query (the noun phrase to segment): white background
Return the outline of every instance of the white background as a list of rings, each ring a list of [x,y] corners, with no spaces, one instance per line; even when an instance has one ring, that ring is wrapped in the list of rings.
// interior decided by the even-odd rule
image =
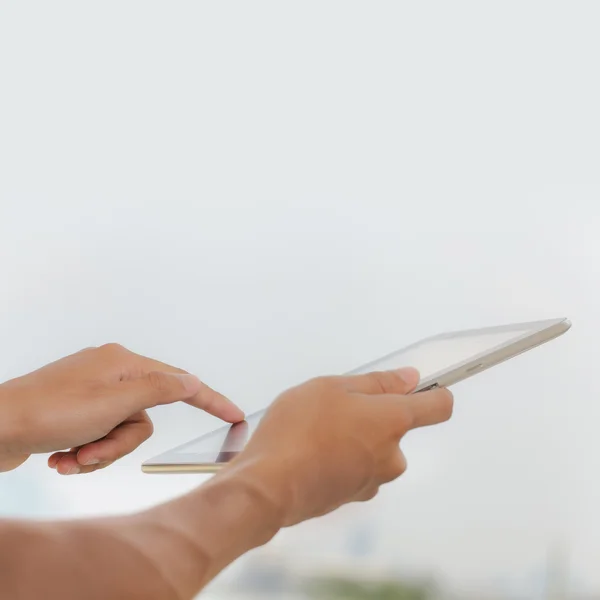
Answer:
[[[91,3],[7,1],[0,6],[0,378],[7,379],[80,348],[112,341],[191,370],[250,410],[259,408],[284,387],[316,374],[347,370],[418,339],[445,330],[566,316],[575,324],[564,338],[456,387],[455,419],[447,426],[414,434],[406,444],[410,471],[370,505],[288,532],[277,543],[299,557],[316,553],[317,538],[326,528],[331,544],[317,544],[326,553],[342,552],[345,532],[357,520],[368,520],[380,561],[433,571],[458,585],[535,578],[556,543],[568,550],[574,585],[600,588],[597,558],[600,553],[600,442],[598,438],[597,348],[600,331],[600,213],[599,8],[595,2],[416,3],[335,1],[198,3],[145,1]],[[215,422],[184,405],[155,410],[156,434],[143,448],[105,473],[60,479],[37,457],[20,470],[0,477],[0,507],[4,514],[63,516],[129,511],[172,496],[198,483],[190,477],[157,478],[139,473],[141,460],[208,430]]]

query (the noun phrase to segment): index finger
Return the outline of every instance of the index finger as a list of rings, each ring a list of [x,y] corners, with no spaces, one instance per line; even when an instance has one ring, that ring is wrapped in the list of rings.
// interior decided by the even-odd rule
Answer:
[[[222,420],[233,423],[243,421],[245,417],[244,413],[238,406],[225,396],[221,394],[204,383],[200,381],[200,390],[193,396],[183,401],[190,405],[203,410],[208,413]],[[151,358],[132,353],[134,357],[133,365],[134,367],[134,376],[141,377],[153,372],[160,372],[184,374],[189,374],[184,370]]]
[[[403,434],[408,430],[442,423],[450,419],[453,411],[453,395],[447,388],[439,388],[428,391],[409,395],[389,395],[381,396],[376,403],[390,411],[390,419],[396,421]]]

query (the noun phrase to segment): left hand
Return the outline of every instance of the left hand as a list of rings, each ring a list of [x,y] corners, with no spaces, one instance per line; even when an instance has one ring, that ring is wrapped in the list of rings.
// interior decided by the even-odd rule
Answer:
[[[109,344],[96,348],[89,348],[62,359],[28,375],[0,384],[0,472],[16,468],[34,453],[54,452],[47,463],[61,474],[88,473],[107,466],[132,451],[152,435],[153,425],[145,410],[154,406],[184,401],[228,422],[234,423],[244,420],[244,413],[229,400],[183,370],[133,353],[117,344]]]

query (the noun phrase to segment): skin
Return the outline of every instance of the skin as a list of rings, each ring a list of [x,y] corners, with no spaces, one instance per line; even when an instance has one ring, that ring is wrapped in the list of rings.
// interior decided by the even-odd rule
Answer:
[[[411,395],[420,378],[414,369],[404,370],[347,377],[327,377],[315,379],[289,390],[275,400],[242,454],[204,485],[182,497],[140,513],[124,517],[51,523],[40,523],[0,520],[0,589],[2,596],[17,600],[58,599],[99,599],[190,600],[229,563],[248,551],[268,542],[279,530],[328,513],[349,502],[371,500],[380,486],[401,476],[407,465],[398,443],[409,430],[446,421],[452,414],[453,395],[442,389]],[[231,423],[244,419],[239,408],[191,375],[113,344],[77,353],[26,376],[0,385],[0,470],[17,468],[30,454],[52,452],[48,465],[62,474],[83,474],[106,466],[131,451],[151,435],[153,427],[145,411],[154,406],[183,400]]]
[[[106,466],[134,450],[153,434],[153,426],[146,410],[157,405],[183,401],[231,423],[243,420],[245,414],[230,401],[183,370],[133,353],[117,344],[108,344],[98,348],[88,348],[44,367],[28,375],[7,382],[1,386],[0,413],[3,417],[0,427],[0,471],[9,470],[21,464],[33,453],[43,453],[71,448],[51,454],[48,465],[61,474],[87,473]]]

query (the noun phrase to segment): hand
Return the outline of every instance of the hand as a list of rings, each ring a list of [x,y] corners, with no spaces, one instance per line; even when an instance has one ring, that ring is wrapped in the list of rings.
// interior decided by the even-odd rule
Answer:
[[[398,443],[409,430],[442,422],[450,418],[453,406],[453,396],[446,388],[409,395],[419,382],[419,373],[411,368],[394,372],[384,372],[355,376],[318,378],[288,391],[277,399],[264,417],[242,454],[219,474],[216,478],[238,478],[269,499],[280,514],[280,526],[289,526],[327,513],[348,502],[369,500],[376,495],[380,486],[400,476],[406,470],[406,461]]]
[[[138,514],[125,517],[53,524],[0,523],[0,553],[4,560],[8,594],[34,598],[49,591],[53,597],[86,598],[92,589],[105,598],[140,596],[150,600],[167,597],[192,598],[222,569],[246,552],[268,542],[280,528],[324,514],[347,502],[371,499],[382,484],[399,476],[407,466],[398,444],[407,430],[448,420],[452,409],[452,396],[445,389],[409,395],[419,378],[414,369],[393,373],[377,373],[352,377],[319,378],[284,393],[267,413],[243,453],[215,477],[194,491]],[[61,369],[51,365],[38,388],[58,405],[69,404],[71,409],[61,413],[65,419],[87,428],[87,422],[105,422],[108,429],[144,406],[167,402],[184,392],[188,401],[196,398],[181,381],[170,375],[145,377],[143,367],[111,368],[93,366],[83,354],[69,359],[72,366]],[[50,432],[63,426],[51,418],[45,423]],[[40,397],[31,391],[20,398],[24,403]],[[124,349],[98,350],[123,357]],[[120,417],[105,418],[104,412],[122,411]],[[30,577],[31,572],[42,572],[42,577]],[[86,447],[99,449],[101,442]],[[71,442],[72,430],[64,433]],[[70,414],[74,408],[84,415]],[[88,568],[92,556],[95,568]]]
[[[48,465],[62,474],[87,473],[106,466],[135,449],[153,433],[153,425],[145,409],[182,400],[232,424],[244,419],[244,413],[230,401],[185,371],[133,353],[114,343],[96,348],[89,348],[51,364],[35,372],[0,385],[0,471],[14,468],[26,460],[30,454],[70,449],[51,455]]]

